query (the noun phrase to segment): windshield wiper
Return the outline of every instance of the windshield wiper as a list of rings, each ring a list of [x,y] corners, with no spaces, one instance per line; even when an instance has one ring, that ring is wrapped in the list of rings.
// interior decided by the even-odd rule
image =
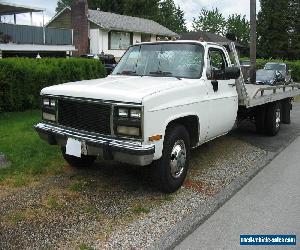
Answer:
[[[164,72],[160,70],[157,71],[149,72],[150,74],[163,75],[167,75],[165,76],[169,75],[173,75],[172,74],[171,72]]]
[[[119,74],[122,75],[120,74],[125,75],[137,75],[136,71],[121,71],[123,72],[117,74]]]
[[[170,72],[166,72],[159,70],[157,71],[149,72],[149,73],[154,75],[169,76],[174,77],[180,80],[181,80],[181,78],[177,76],[175,76]]]

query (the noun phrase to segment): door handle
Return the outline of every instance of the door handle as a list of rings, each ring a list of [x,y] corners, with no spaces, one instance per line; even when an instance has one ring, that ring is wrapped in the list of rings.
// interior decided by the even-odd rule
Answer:
[[[229,83],[228,85],[232,87],[235,87],[236,85],[236,83]]]

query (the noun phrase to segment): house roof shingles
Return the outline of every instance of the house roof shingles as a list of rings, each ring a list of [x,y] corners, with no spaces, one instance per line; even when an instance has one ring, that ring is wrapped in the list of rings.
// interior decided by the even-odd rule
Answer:
[[[116,30],[131,31],[144,33],[153,34],[164,36],[178,36],[178,34],[159,24],[151,20],[137,17],[126,16],[113,13],[96,10],[89,10],[89,20],[96,24],[105,29]]]

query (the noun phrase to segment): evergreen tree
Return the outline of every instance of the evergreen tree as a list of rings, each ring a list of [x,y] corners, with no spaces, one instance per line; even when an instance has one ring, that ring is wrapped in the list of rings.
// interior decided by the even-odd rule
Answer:
[[[159,0],[126,0],[128,1],[124,1],[124,14],[126,15],[140,17],[155,20],[157,19],[159,12]]]
[[[182,9],[181,10],[180,6],[177,6],[175,10],[176,25],[177,27],[173,30],[177,33],[180,34],[186,32],[187,32],[186,21],[184,17],[184,13]]]
[[[118,14],[125,14],[124,7],[126,1],[118,0],[88,0],[88,3],[89,9],[95,9],[99,8],[101,11],[110,12]]]
[[[64,9],[66,7],[67,7],[71,6],[72,0],[58,0],[57,2],[57,6],[55,10],[56,12],[57,13]]]
[[[289,0],[261,0],[261,10],[258,15],[258,23],[257,27],[258,39],[258,52],[261,57],[288,58],[289,38],[289,28],[290,24],[289,15]]]
[[[298,0],[290,0],[289,3],[289,17],[290,23],[289,34],[290,38],[289,43],[290,41],[289,48],[289,58],[292,59],[300,59],[300,1]]]
[[[175,32],[179,34],[186,31],[185,21],[184,17],[184,13],[178,5],[176,8],[174,1],[172,0],[165,0],[159,3],[159,15],[157,21],[157,22]]]

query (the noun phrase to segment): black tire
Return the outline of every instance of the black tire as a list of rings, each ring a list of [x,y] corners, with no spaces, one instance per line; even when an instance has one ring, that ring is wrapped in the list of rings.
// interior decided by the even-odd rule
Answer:
[[[285,124],[290,124],[291,122],[291,110],[292,108],[291,99],[289,98],[287,99],[282,100],[281,104],[282,112],[282,123]]]
[[[282,114],[281,110],[281,106],[279,102],[272,102],[274,103],[270,103],[267,107],[266,114],[266,119],[265,123],[266,133],[271,136],[275,136],[278,133],[280,129],[281,119],[281,114]]]
[[[61,149],[63,157],[70,166],[76,168],[87,168],[91,166],[93,164],[97,157],[95,156],[91,156],[81,155],[81,158],[79,158],[74,156],[68,155],[65,153],[66,151],[65,147],[62,147]]]
[[[182,185],[185,179],[187,172],[189,164],[190,156],[190,140],[189,135],[187,131],[183,125],[172,125],[167,128],[165,137],[164,142],[162,157],[158,160],[154,162],[152,166],[154,181],[159,189],[164,193],[172,193],[179,189]],[[177,160],[175,155],[179,155],[179,158]],[[171,164],[175,167],[171,168]],[[183,155],[185,150],[185,156]],[[176,167],[178,170],[176,173]],[[172,156],[172,151],[174,153]]]
[[[255,118],[256,131],[261,134],[265,133],[265,129],[266,113],[266,107],[263,105],[258,107],[255,109],[254,120]]]

